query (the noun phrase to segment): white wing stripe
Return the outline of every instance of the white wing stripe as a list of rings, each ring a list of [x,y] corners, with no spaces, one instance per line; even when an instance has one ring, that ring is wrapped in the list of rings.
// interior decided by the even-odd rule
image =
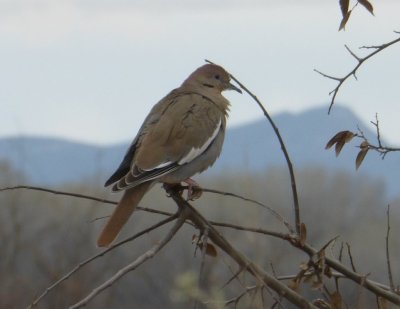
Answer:
[[[220,130],[221,124],[221,118],[213,133],[211,137],[199,148],[197,148],[193,147],[186,156],[181,159],[178,163],[180,165],[193,161],[193,160],[204,152],[217,136]]]
[[[170,161],[162,163],[157,166],[150,169],[141,169],[144,171],[150,171],[161,168],[165,167],[169,165],[173,164],[173,162]]]

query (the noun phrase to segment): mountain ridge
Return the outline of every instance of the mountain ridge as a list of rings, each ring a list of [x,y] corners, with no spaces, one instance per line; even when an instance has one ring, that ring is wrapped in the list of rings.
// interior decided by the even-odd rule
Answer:
[[[26,136],[0,138],[0,160],[6,161],[16,170],[26,175],[30,183],[37,185],[58,185],[82,181],[91,181],[100,184],[118,166],[131,141],[107,146],[93,144],[50,137]],[[336,158],[333,150],[325,151],[325,146],[328,140],[339,131],[346,130],[355,131],[359,127],[371,141],[375,134],[350,110],[342,106],[336,105],[331,115],[327,115],[327,106],[309,109],[298,113],[283,112],[272,116],[281,134],[295,167],[299,168],[314,167],[322,167],[329,170],[345,170],[355,174],[355,159],[359,149],[354,147],[354,143],[345,146],[340,156]],[[227,169],[231,170],[256,172],[275,166],[284,166],[285,162],[278,140],[272,128],[265,118],[256,121],[234,127],[228,129],[222,155],[212,168],[205,173],[210,176],[218,174]],[[370,151],[359,171],[374,177],[385,180],[390,195],[398,193],[396,184],[400,171],[400,159],[395,155],[388,155],[384,161],[380,160],[378,154]]]

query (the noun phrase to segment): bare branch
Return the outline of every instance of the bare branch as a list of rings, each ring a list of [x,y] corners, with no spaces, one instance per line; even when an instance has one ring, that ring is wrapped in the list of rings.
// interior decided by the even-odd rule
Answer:
[[[5,191],[24,189],[30,190],[39,191],[50,193],[57,195],[69,196],[84,199],[96,201],[102,203],[116,205],[119,203],[117,202],[105,199],[102,199],[87,195],[81,194],[62,191],[54,190],[41,187],[24,185],[19,185],[17,186],[16,186],[0,188],[0,192]],[[169,216],[174,215],[171,213],[159,210],[149,208],[137,207],[138,210],[146,211],[147,212],[154,213],[162,215]]]
[[[349,77],[354,76],[356,79],[356,74],[358,70],[362,65],[366,61],[377,54],[381,52],[388,47],[400,42],[400,37],[387,43],[376,46],[364,46],[359,48],[368,49],[376,49],[366,56],[361,58],[356,55],[351,51],[349,47],[345,45],[345,47],[353,57],[357,60],[357,64],[348,74],[341,78],[333,77],[327,74],[321,72],[315,69],[313,70],[316,72],[327,78],[332,79],[338,81],[338,85],[328,94],[333,94],[328,111],[328,115],[330,113],[333,106],[338,93],[340,89],[343,84]],[[399,33],[396,30],[395,33]]]
[[[395,291],[395,287],[393,279],[392,271],[391,266],[390,256],[389,249],[389,245],[390,225],[390,205],[388,205],[387,208],[387,222],[386,241],[386,257],[388,276],[389,280],[390,288],[392,291]]]
[[[353,258],[351,253],[351,249],[350,244],[346,242],[346,245],[348,254],[350,261],[351,266],[354,272],[357,272],[355,266]]]
[[[373,150],[379,153],[382,157],[383,160],[389,152],[396,152],[400,151],[400,147],[391,147],[383,145],[381,138],[379,121],[378,119],[378,115],[376,114],[375,118],[376,118],[375,122],[371,120],[371,125],[372,123],[375,127],[377,140],[377,145],[375,145],[369,141],[362,130],[358,127],[359,134],[356,135],[356,136],[366,142],[358,147],[362,148],[360,147],[367,147],[368,149],[369,150]]]
[[[206,188],[202,188],[203,191],[206,192],[220,194],[220,195],[233,197],[249,202],[253,203],[262,207],[268,210],[281,222],[286,226],[289,231],[289,232],[293,233],[293,229],[289,223],[276,211],[271,207],[255,200],[232,193],[211,189]]]
[[[189,212],[181,209],[179,216],[174,226],[170,230],[166,236],[158,243],[149,250],[140,256],[134,261],[121,269],[114,275],[105,282],[96,288],[88,295],[77,303],[71,306],[70,309],[75,309],[80,308],[85,306],[95,297],[100,293],[112,285],[122,277],[128,273],[134,270],[149,259],[153,257],[158,252],[168,243],[182,226],[186,220]]]
[[[356,55],[346,44],[344,45],[346,49],[356,60],[360,62],[361,60],[361,58]]]
[[[168,192],[173,199],[180,208],[187,209],[191,212],[189,218],[200,231],[204,231],[207,227],[209,231],[209,236],[210,240],[227,254],[241,267],[245,269],[257,279],[265,285],[265,286],[270,288],[280,295],[284,295],[285,298],[294,304],[299,306],[302,308],[316,308],[315,306],[308,302],[305,298],[277,280],[255,264],[235,249],[231,245],[202,215],[178,194],[169,188]]]
[[[45,296],[64,281],[68,279],[86,265],[95,260],[103,256],[109,252],[122,245],[128,242],[132,241],[145,234],[176,219],[179,213],[176,214],[163,220],[140,232],[117,243],[97,254],[91,257],[80,263],[76,266],[70,271],[51,285],[38,297],[30,304],[28,308],[32,308],[36,306]]]
[[[365,275],[361,275],[351,270],[338,261],[332,258],[326,257],[325,260],[328,266],[332,267],[332,268],[341,273],[347,278],[357,283],[370,291],[376,295],[380,296],[397,305],[400,305],[400,296],[392,292],[387,290],[376,284],[372,281],[366,278]],[[306,252],[310,254],[316,254],[317,252],[316,250],[307,244],[301,249]]]

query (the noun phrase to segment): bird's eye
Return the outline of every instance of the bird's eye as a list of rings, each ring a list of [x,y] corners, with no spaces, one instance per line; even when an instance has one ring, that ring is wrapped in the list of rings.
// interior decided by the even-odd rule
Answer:
[[[219,80],[220,79],[220,75],[216,74],[218,75],[213,76],[215,77],[215,79]]]

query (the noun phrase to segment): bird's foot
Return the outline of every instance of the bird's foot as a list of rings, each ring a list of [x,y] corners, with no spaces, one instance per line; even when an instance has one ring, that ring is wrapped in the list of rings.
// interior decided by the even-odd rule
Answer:
[[[172,192],[176,193],[180,196],[182,196],[183,192],[185,188],[180,184],[171,184],[165,183],[164,182],[163,187],[166,191],[168,196],[170,197]]]
[[[187,193],[187,200],[189,201],[193,201],[201,197],[203,191],[199,184],[197,182],[190,178],[189,178],[185,180],[184,179],[184,183],[188,184]]]

